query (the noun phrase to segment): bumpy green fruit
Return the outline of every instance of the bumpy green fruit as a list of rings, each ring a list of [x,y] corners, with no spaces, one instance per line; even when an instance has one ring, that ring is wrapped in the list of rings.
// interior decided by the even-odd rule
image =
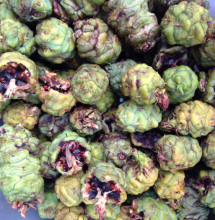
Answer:
[[[28,130],[20,126],[17,126],[15,127],[11,125],[5,124],[4,125],[0,127],[0,137],[1,141],[0,144],[2,148],[10,150],[9,147],[8,148],[6,144],[4,147],[4,142],[11,141],[16,148],[25,149],[34,155],[38,155],[39,151],[38,144],[39,146],[39,140],[35,137],[33,137],[32,133]],[[1,157],[0,163],[1,165],[1,160],[3,160],[5,153],[5,149],[4,151],[0,153],[0,159]]]
[[[0,140],[1,138],[0,147],[0,189],[3,193],[7,201],[12,202],[17,202],[17,201],[21,203],[34,201],[36,203],[43,199],[43,186],[44,182],[42,177],[40,175],[40,161],[35,157],[30,154],[31,153],[38,154],[38,148],[39,140],[31,136],[31,134],[28,130],[21,127],[15,127],[4,124],[0,129]],[[24,216],[24,209],[22,215]]]
[[[0,21],[4,20],[5,19],[9,19],[16,20],[17,18],[10,6],[7,2],[7,0],[0,0]]]
[[[212,132],[212,133],[208,135],[202,146],[203,148],[203,154],[202,158],[206,165],[207,166],[213,169],[215,169],[215,132]]]
[[[215,39],[214,35],[215,29],[213,29],[213,34],[207,38],[207,40],[200,45],[198,45],[192,48],[192,53],[197,63],[202,66],[207,68],[214,67],[215,57]]]
[[[168,108],[169,104],[169,100],[166,91],[164,82],[158,72],[157,72],[151,67],[145,64],[138,64],[134,66],[129,68],[122,76],[121,81],[121,90],[124,96],[128,96],[138,104],[141,105],[157,103],[161,105],[165,111]]]
[[[187,66],[176,66],[178,67],[174,67],[170,68],[163,73],[163,78],[165,82],[168,96],[170,100],[170,103],[175,104],[187,101],[193,98],[193,97],[198,86],[198,78],[196,74]]]
[[[170,6],[178,4],[183,1],[185,0],[153,0],[153,6],[156,13],[156,15],[160,16],[162,18],[163,16]],[[194,2],[199,5],[207,9],[209,8],[209,2],[206,0],[187,0],[188,4],[190,2]]]
[[[180,208],[177,212],[177,216],[179,220],[189,219],[198,220],[207,220],[210,212],[210,209],[205,206],[200,202],[200,198],[198,192],[189,184],[188,186],[186,183],[185,192],[186,192],[184,197],[179,201],[180,205]]]
[[[142,106],[137,105],[134,101],[130,100],[129,100],[119,105],[119,106],[116,113],[116,121],[119,126],[126,131],[130,133],[139,132],[144,132],[157,127],[161,120],[162,116],[162,115],[158,106],[154,105],[146,105],[142,107]]]
[[[23,126],[29,130],[33,129],[36,124],[38,123],[39,117],[41,111],[38,107],[28,103],[18,102],[14,102],[5,109],[2,116],[4,123],[16,126],[17,125]]]
[[[200,200],[202,204],[209,207],[210,208],[215,208],[215,170],[201,170],[199,174],[199,180],[197,186],[195,186],[198,191],[200,195],[201,200]]]
[[[151,220],[158,220],[156,219],[165,220],[177,220],[177,217],[175,212],[167,205],[162,201],[158,201],[150,197],[142,197],[142,198],[135,200],[133,200],[132,205],[132,209],[130,212],[131,219],[134,218],[138,219]]]
[[[196,45],[201,44],[205,41],[207,36],[210,36],[212,29],[212,22],[213,20],[208,10],[200,6],[193,2],[189,3],[183,1],[176,5],[171,6],[167,11],[161,22],[162,30],[162,37],[164,41],[171,45],[176,45],[174,44],[182,45],[188,47]],[[192,15],[195,14],[195,16]]]
[[[77,21],[74,27],[74,35],[78,51],[78,53],[81,58],[85,58],[90,62],[95,63],[101,65],[109,63],[114,63],[118,58],[121,52],[121,44],[117,35],[114,35],[113,33],[105,22],[98,18],[94,18],[96,19],[81,20]]]
[[[67,207],[60,202],[61,203],[58,203],[56,210],[56,214],[54,220],[70,220],[68,219],[75,220],[88,220],[85,214],[84,213],[84,208],[82,206],[72,207]]]
[[[108,24],[115,29],[116,32],[119,33],[119,36],[124,37],[127,42],[134,47],[135,50],[139,51],[143,51],[145,52],[149,50],[154,47],[154,46],[158,40],[159,30],[158,22],[155,14],[151,13],[148,8],[147,1],[133,0],[135,1],[125,0],[110,0],[105,2],[103,9],[106,13]]]
[[[8,1],[10,5],[13,10],[19,17],[28,22],[31,22],[39,20],[44,18],[48,15],[51,15],[52,13],[52,1],[50,0],[30,0],[32,1],[24,0],[8,0]]]
[[[167,131],[173,130],[180,134],[185,135],[190,135],[195,138],[203,136],[205,136],[213,130],[215,126],[215,109],[211,106],[207,104],[197,100],[193,101],[191,101],[187,103],[181,103],[180,105],[176,106],[174,110],[167,119],[164,119],[160,125],[162,129],[166,130]]]
[[[101,112],[103,113],[107,111],[111,108],[114,103],[115,99],[114,101],[114,94],[112,90],[108,87],[107,91],[103,93],[102,97],[95,103],[95,107]]]
[[[61,132],[62,132],[65,130],[71,130],[71,127],[69,121],[69,113],[65,113],[62,117],[59,117],[47,114],[42,115],[39,120],[39,124],[38,126],[41,133],[50,138],[53,139]]]
[[[210,69],[207,74],[204,72],[200,72],[199,75],[200,80],[199,85],[199,89],[202,93],[201,96],[203,101],[208,103],[215,107],[215,71],[214,69]]]
[[[160,165],[161,169],[166,170],[173,172],[173,171],[186,169],[194,166],[200,161],[202,154],[202,149],[199,145],[198,140],[195,139],[188,136],[165,135],[164,135],[161,139],[159,139],[156,145],[157,154],[157,158]]]
[[[68,16],[74,21],[85,18],[86,17],[93,17],[97,15],[99,11],[99,8],[97,3],[96,5],[96,1],[88,0],[84,1],[86,0],[60,0],[59,2],[62,7],[65,11]],[[101,0],[103,1],[105,0]]]
[[[116,92],[119,96],[123,96],[120,89],[121,80],[122,76],[128,69],[129,68],[137,64],[136,62],[130,59],[126,59],[128,60],[123,61],[125,60],[116,63],[110,64],[106,66],[105,65],[105,70],[108,72],[109,76],[110,83],[111,87],[115,93]]]
[[[104,144],[99,142],[90,142],[89,144],[91,147],[91,160],[90,164],[92,165],[94,163],[100,161],[104,161],[105,163],[106,159],[105,152]]]
[[[6,20],[1,20],[0,25],[0,53],[2,53],[12,51],[18,51],[27,56],[29,56],[33,53],[34,53],[36,49],[35,44],[35,40],[33,36],[33,32],[24,24],[18,21],[10,19],[4,19]]]
[[[40,164],[38,159],[29,154],[28,150],[18,149],[15,147],[10,149],[10,152],[7,152],[4,162],[0,167],[0,189],[3,193],[7,201],[13,202],[17,201],[24,202],[29,202],[33,200],[37,201],[41,200],[43,193],[43,179],[40,175]],[[7,146],[7,143],[4,144]]]
[[[73,38],[73,31],[67,24],[62,21],[53,17],[43,21],[37,25],[36,30],[37,33],[35,37],[36,43],[38,47],[38,53],[44,58],[51,62],[58,64],[64,63],[66,59],[71,58],[74,56],[74,52],[75,44]]]
[[[50,155],[49,148],[52,143],[53,142],[47,141],[42,141],[38,147],[39,149],[39,157],[40,161],[41,169],[40,171],[42,176],[47,179],[54,179],[60,174],[57,171],[52,165],[50,161]]]
[[[55,191],[58,197],[62,203],[68,207],[77,206],[83,201],[81,193],[81,185],[80,181],[84,173],[81,171],[76,174],[72,176],[62,176],[56,180],[55,185]]]
[[[108,161],[113,162],[116,166],[121,167],[123,167],[127,161],[132,152],[131,142],[130,141],[127,137],[119,133],[110,133],[105,139],[104,144],[105,150],[105,154],[108,160]]]
[[[105,213],[103,218],[101,219],[106,220],[116,220],[116,218],[120,212],[120,207],[119,205],[115,205],[107,204],[105,208]],[[95,220],[99,220],[99,214],[96,210],[96,206],[93,204],[89,205],[87,205],[86,208],[86,215],[91,218]]]
[[[169,172],[169,171],[160,170],[159,173],[158,178],[154,186],[154,188],[156,192],[161,199],[166,199],[170,200],[179,199],[183,197],[185,193],[185,188],[184,190],[185,184],[185,180],[184,182],[185,177],[185,173],[182,171]]]
[[[44,193],[44,201],[40,204],[37,205],[38,211],[40,217],[43,218],[53,219],[55,216],[56,209],[58,202],[57,196],[56,195],[54,191],[49,191]]]
[[[158,177],[158,170],[155,166],[152,160],[143,153],[134,149],[133,148],[132,155],[132,156],[125,166],[123,166],[123,169],[125,173],[126,181],[126,191],[128,194],[137,195],[142,193],[146,191],[152,186],[154,185]]]
[[[80,66],[75,73],[75,74],[71,83],[73,95],[78,101],[84,104],[94,104],[98,101],[100,100],[103,95],[107,90],[109,82],[107,74],[102,68],[97,65],[89,64],[85,64],[81,66]]]

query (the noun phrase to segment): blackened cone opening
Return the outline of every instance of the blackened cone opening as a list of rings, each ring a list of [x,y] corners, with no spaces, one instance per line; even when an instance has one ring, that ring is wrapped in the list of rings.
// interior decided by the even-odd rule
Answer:
[[[40,79],[40,83],[44,89],[46,91],[50,91],[48,90],[52,89],[59,92],[64,94],[69,93],[71,89],[71,85],[70,85],[69,81],[59,78],[55,77],[58,75],[55,73],[47,73],[46,76],[42,76]]]
[[[15,63],[16,62],[9,62],[8,64],[2,67],[1,66],[0,75],[0,92],[1,94],[6,96],[5,98],[18,90],[27,89],[26,85],[28,84],[27,81],[27,80],[30,76],[31,75],[29,71],[24,65]]]
[[[107,197],[114,200],[117,204],[120,200],[120,195],[121,191],[116,187],[116,183],[113,181],[103,182],[99,180],[96,176],[93,176],[88,183],[90,184],[91,188],[91,190],[89,192],[89,198],[90,200],[95,198],[96,197],[98,193],[98,189],[100,190],[101,194],[101,196],[104,196],[104,193],[107,193]]]
[[[60,151],[57,158],[55,162],[56,167],[62,167],[64,172],[66,172],[73,168],[77,170],[81,170],[85,163],[86,158],[85,157],[86,148],[80,143],[75,141],[62,141],[59,143]]]

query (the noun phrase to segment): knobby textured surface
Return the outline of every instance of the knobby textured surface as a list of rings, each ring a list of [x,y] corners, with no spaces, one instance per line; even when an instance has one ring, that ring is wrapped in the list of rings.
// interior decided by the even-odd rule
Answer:
[[[2,192],[0,192],[0,219],[15,220],[23,220],[23,219],[20,215],[20,213],[15,210],[11,209],[11,205],[5,201],[4,197],[2,194]],[[26,219],[29,220],[39,220],[41,219],[38,214],[38,212],[33,209],[29,209],[27,213],[26,211]],[[214,0],[208,0],[210,4],[210,8],[209,11],[211,12],[212,16],[215,15],[215,7]],[[209,220],[214,220],[214,216],[210,215],[208,219]],[[0,127],[3,123],[1,119],[0,118]]]

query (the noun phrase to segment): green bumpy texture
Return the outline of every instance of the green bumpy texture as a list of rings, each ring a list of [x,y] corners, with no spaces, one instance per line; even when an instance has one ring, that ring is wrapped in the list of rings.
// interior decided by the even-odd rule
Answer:
[[[132,204],[133,208],[133,211],[130,217],[135,216],[139,217],[138,216],[139,213],[143,212],[143,216],[144,220],[159,220],[157,219],[164,220],[177,220],[177,217],[175,212],[167,205],[162,201],[157,201],[157,200],[150,197],[143,197],[137,200],[134,200]]]
[[[112,90],[108,87],[106,92],[104,92],[101,98],[95,103],[95,107],[102,113],[106,112],[107,111],[111,108],[114,103],[115,99],[114,98],[114,94]]]
[[[81,192],[81,185],[80,181],[84,173],[81,171],[76,174],[72,176],[62,176],[57,179],[55,183],[55,191],[57,195],[57,196],[60,200],[65,206],[70,207],[77,206],[81,204],[83,200]]]
[[[0,21],[4,20],[5,19],[9,19],[16,20],[17,18],[10,6],[7,2],[6,0],[0,0]]]
[[[53,219],[55,216],[56,209],[58,202],[58,200],[56,194],[53,189],[53,191],[48,191],[44,193],[44,201],[40,204],[37,205],[38,211],[40,218],[44,218]]]
[[[199,174],[199,186],[197,186],[197,189],[200,195],[201,200],[200,200],[202,204],[209,207],[210,208],[215,208],[215,170],[201,170]]]
[[[128,157],[130,156],[132,152],[132,148],[130,140],[125,136],[119,133],[111,133],[104,139],[105,154],[108,160],[109,161],[113,163],[117,166],[119,167],[123,167],[127,161]]]
[[[8,0],[9,4],[15,13],[22,19],[27,22],[31,22],[39,20],[44,18],[47,16],[52,14],[52,1],[50,0],[30,0],[32,1],[26,0]]]
[[[173,172],[174,171],[178,170],[182,170],[193,167],[194,166],[200,161],[202,154],[202,149],[199,144],[197,139],[187,136],[165,135],[160,139],[159,139],[156,145],[157,157],[158,161],[160,165],[161,169]]]
[[[187,103],[181,103],[180,105],[176,106],[173,112],[170,116],[170,117],[162,121],[160,125],[161,128],[167,131],[172,130],[173,130],[183,135],[190,135],[194,138],[205,136],[213,130],[215,126],[215,109],[211,106],[207,104],[197,100],[193,101],[191,101]]]
[[[151,67],[145,64],[138,64],[134,66],[129,68],[122,76],[121,81],[121,90],[124,96],[130,96],[131,99],[135,101],[138,105],[152,104],[156,102],[159,102],[159,98],[160,96],[164,96],[166,94],[164,81],[161,77],[158,72],[157,72]]]
[[[36,106],[29,103],[18,102],[14,102],[8,106],[5,110],[2,115],[3,120],[5,124],[9,124],[14,126],[19,125],[29,130],[33,129],[36,124],[37,124],[39,120],[39,116],[41,112],[41,110]]]
[[[42,197],[43,191],[43,179],[40,175],[40,164],[38,159],[29,154],[28,150],[18,149],[15,146],[11,147],[9,152],[8,149],[5,155],[4,163],[0,165],[0,189],[4,195],[6,200],[11,202],[18,201],[28,202]],[[15,145],[8,141],[5,145],[10,144]]]
[[[44,58],[49,61],[53,63],[59,64],[64,63],[66,59],[71,58],[73,57],[75,52],[74,53],[75,44],[73,38],[73,30],[64,22],[56,18],[53,17],[48,19],[44,20],[36,26],[36,33],[35,40],[38,47],[38,53]]]
[[[39,151],[38,144],[39,146],[39,140],[35,137],[33,137],[32,133],[28,130],[27,129],[20,126],[13,127],[12,125],[4,124],[4,125],[0,127],[0,137],[2,141],[0,144],[3,145],[1,148],[4,149],[0,154],[0,158],[1,157],[3,161],[3,159],[6,152],[5,151],[7,148],[6,144],[4,147],[4,142],[11,141],[16,148],[25,149],[31,154],[34,155],[38,155]],[[0,163],[1,165],[1,160]]]
[[[162,30],[162,37],[163,41],[167,41],[171,45],[176,45],[174,44],[182,45],[186,47],[190,47],[196,45],[201,44],[205,41],[207,36],[210,36],[212,29],[212,18],[208,10],[200,6],[193,2],[189,3],[183,1],[176,5],[171,6],[167,11],[161,22]],[[195,16],[192,15],[195,14]]]
[[[84,19],[86,17],[93,17],[97,15],[99,11],[99,8],[97,2],[99,1],[85,0],[59,0],[60,4],[63,8],[68,16],[74,21],[76,21],[80,19]],[[101,0],[103,1],[105,0]]]
[[[106,159],[105,152],[104,144],[99,142],[90,142],[89,144],[91,147],[91,160],[90,165],[95,164],[93,163],[100,161],[104,161],[105,163]]]
[[[103,9],[106,13],[108,24],[120,35],[118,36],[124,37],[127,42],[132,46],[133,46],[136,51],[140,51],[145,52],[153,48],[158,40],[159,32],[159,28],[157,19],[155,14],[151,13],[148,8],[147,1],[136,0],[130,1],[132,0],[110,0],[105,2]]]
[[[166,11],[170,6],[178,4],[183,1],[185,0],[153,0],[153,6],[157,16],[158,13],[159,15],[159,16],[163,17],[163,16]],[[203,7],[208,9],[209,7],[209,2],[206,0],[187,0],[188,4],[190,2],[194,2],[199,5]]]
[[[177,212],[177,214],[178,220],[190,219],[195,220],[207,220],[210,212],[210,209],[203,205],[200,201],[199,195],[197,191],[193,189],[194,188],[190,186],[186,186],[185,189],[186,192],[184,197],[180,200],[180,208]]]
[[[35,44],[35,39],[32,32],[27,25],[23,24],[17,20],[7,19],[3,20],[1,20],[0,25],[0,53],[2,53],[12,51],[18,51],[23,54],[27,56],[29,56],[33,53],[34,53],[36,49]]]
[[[113,205],[107,204],[105,208],[105,212],[106,211],[103,218],[101,219],[106,220],[116,220],[116,218],[120,212],[120,206],[118,205]],[[86,208],[86,215],[89,217],[94,220],[99,220],[100,218],[99,219],[99,214],[96,210],[96,206],[93,204],[89,205],[87,205]]]
[[[84,208],[80,206],[74,207],[66,207],[63,203],[59,202],[56,209],[56,214],[54,220],[88,220],[87,216],[83,213],[85,213]]]
[[[52,143],[51,141],[45,141],[39,144],[41,145],[38,146],[39,150],[39,157],[40,161],[41,169],[40,171],[42,176],[47,179],[55,179],[59,174],[56,169],[52,167],[52,165],[50,161],[50,157],[49,148]]]
[[[212,132],[212,133],[208,135],[206,139],[203,143],[202,145],[203,149],[203,152],[202,159],[206,165],[206,166],[211,168],[214,169],[215,169],[215,132]]]
[[[160,110],[158,106],[154,105],[149,105],[141,106],[137,105],[134,101],[130,100],[129,100],[119,105],[119,106],[116,112],[116,123],[124,130],[130,133],[139,132],[144,132],[152,129],[153,128],[157,128],[162,118],[162,115]]]
[[[38,126],[41,133],[48,137],[52,139],[56,137],[59,133],[64,131],[65,130],[70,130],[71,128],[69,121],[69,113],[65,113],[62,117],[52,116],[54,115],[45,114],[40,117]]]
[[[123,165],[123,169],[125,173],[126,183],[126,191],[128,194],[137,195],[142,193],[148,190],[150,187],[154,185],[158,177],[158,168],[156,168],[153,161],[143,153],[142,152],[135,149],[133,149],[132,154],[132,158],[124,167]]]
[[[184,190],[185,184],[185,180],[184,182],[185,177],[185,173],[182,171],[169,172],[169,171],[160,170],[159,173],[158,178],[154,186],[154,189],[155,191],[161,199],[165,199],[172,200],[176,199],[176,200],[180,199],[184,196],[185,192],[185,188]]]
[[[105,70],[108,72],[109,76],[110,83],[111,87],[115,93],[116,92],[119,96],[123,96],[121,92],[120,86],[121,82],[122,75],[131,67],[137,64],[136,62],[130,59],[126,59],[128,60],[118,62],[105,66]]]
[[[96,109],[89,107],[91,108],[81,107],[77,107],[71,113],[69,119],[73,129],[75,130],[82,136],[92,135],[102,129],[102,120],[100,112]]]
[[[27,130],[23,128],[19,127],[14,128],[14,127],[4,124],[0,129],[0,137],[1,141],[0,146],[0,189],[3,193],[7,201],[13,202],[17,201],[24,202],[28,202],[34,200],[41,200],[43,197],[43,186],[44,182],[42,177],[40,175],[40,163],[38,159],[30,154],[29,151],[33,153],[37,153],[37,147],[39,143],[38,139],[31,136],[31,133]]]
[[[113,163],[99,162],[101,161],[94,163],[88,170],[81,180],[82,187],[81,192],[82,192],[83,202],[88,205],[97,203],[99,200],[99,195],[92,199],[89,198],[90,196],[88,192],[89,190],[89,183],[90,179],[94,176],[100,181],[103,182],[107,182],[111,181],[115,183],[120,193],[119,195],[118,202],[111,198],[107,197],[107,204],[120,204],[127,200],[127,195],[124,188],[126,185],[125,175],[123,171],[115,166]],[[101,205],[99,204],[101,203],[97,204],[95,205]]]
[[[84,153],[84,162],[85,164],[89,164],[91,159],[91,152],[90,154],[91,148],[90,146],[84,138],[79,136],[77,133],[71,131],[67,131],[67,130],[57,136],[53,141],[49,148],[50,158],[50,162],[52,163],[53,167],[57,169],[57,171],[63,175],[73,175],[77,173],[78,171],[82,169],[83,165],[83,163],[78,164],[74,165],[74,162],[70,168],[65,171],[61,166],[56,165],[56,161],[61,151],[61,150],[60,146],[62,142],[73,141],[80,145],[86,150]]]
[[[167,93],[171,104],[175,104],[185,102],[193,98],[193,97],[198,86],[198,78],[196,74],[187,66],[185,66],[181,65],[176,67],[170,68],[163,73],[163,78],[165,82]]]
[[[29,77],[26,77],[27,85],[28,83],[30,88],[26,89],[18,89],[15,87],[13,91],[8,93],[8,91],[6,91],[4,95],[0,93],[0,104],[4,106],[8,99],[23,99],[27,101],[31,101],[29,96],[33,95],[37,96],[40,92],[40,88],[38,80],[39,74],[38,69],[35,63],[24,55],[19,52],[7,52],[2,54],[0,58],[0,70],[2,70],[10,68],[12,63],[13,66],[20,65],[24,68],[26,68],[27,72],[29,75]]]
[[[214,36],[215,28],[213,28],[213,34],[207,38],[207,40],[200,45],[198,45],[192,48],[192,53],[195,59],[198,64],[199,65],[206,68],[214,67],[215,57],[215,38]],[[213,22],[213,25],[215,25],[215,22]]]
[[[102,68],[97,65],[93,64],[85,64],[81,66],[80,66],[75,73],[75,74],[71,83],[72,88],[72,92],[75,98],[80,102],[84,104],[88,104],[92,105],[99,101],[105,92],[107,91],[109,82],[107,74]]]
[[[200,80],[199,85],[200,88],[199,88],[202,93],[202,100],[210,104],[214,107],[215,107],[215,71],[214,69],[210,69],[207,74],[204,72],[200,72],[199,75]]]
[[[80,20],[75,23],[74,30],[74,34],[77,48],[79,56],[86,59],[90,62],[97,64],[102,65],[110,63],[114,63],[118,58],[121,52],[121,44],[117,35],[114,35],[113,33],[105,22],[98,18],[94,18],[96,19]]]

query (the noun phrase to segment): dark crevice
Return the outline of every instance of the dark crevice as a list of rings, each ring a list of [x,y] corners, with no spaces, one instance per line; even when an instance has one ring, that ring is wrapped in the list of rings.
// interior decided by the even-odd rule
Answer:
[[[119,202],[120,198],[120,190],[116,188],[116,183],[113,181],[104,182],[100,181],[97,177],[93,176],[88,183],[90,184],[91,188],[89,192],[89,198],[90,200],[94,199],[97,195],[98,193],[98,189],[100,189],[101,195],[102,196],[103,196],[105,192],[110,192],[107,195],[108,198],[112,199],[117,203]]]
[[[56,74],[48,73],[51,75],[49,76],[42,76],[39,81],[40,81],[40,85],[44,88],[45,91],[50,91],[48,90],[52,89],[61,93],[67,94],[66,93],[70,92],[71,88],[70,83],[67,81],[63,79],[60,79],[56,78]]]
[[[70,170],[73,165],[74,162],[76,162],[78,164],[82,164],[83,167],[86,158],[85,157],[86,148],[82,146],[81,145],[81,144],[75,141],[62,141],[59,143],[60,151],[57,158],[55,163],[57,167],[58,166],[62,166],[63,167],[63,171],[66,172]],[[75,161],[73,160],[77,160]]]
[[[11,80],[14,79],[15,79],[15,85],[18,86],[23,86],[27,84],[27,80],[29,76],[30,78],[30,73],[22,64],[18,64],[13,62],[11,62],[4,66],[3,66],[1,70],[0,71],[0,93],[4,95],[7,90],[8,87]]]

